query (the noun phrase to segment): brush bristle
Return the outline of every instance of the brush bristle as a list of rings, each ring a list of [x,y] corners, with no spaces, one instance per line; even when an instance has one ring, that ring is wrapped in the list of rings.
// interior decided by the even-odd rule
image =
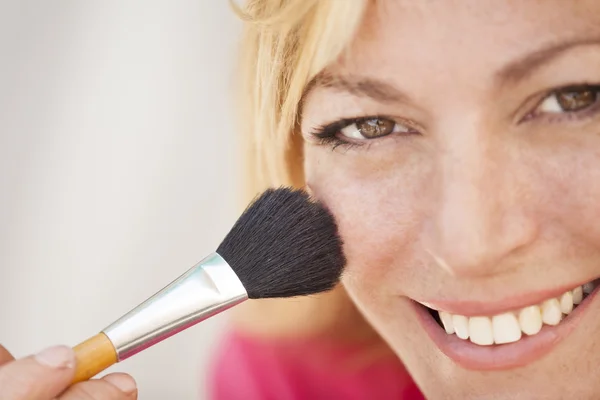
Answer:
[[[237,221],[217,250],[237,274],[251,299],[270,298],[284,298],[314,294],[330,290],[338,282],[346,262],[336,223],[331,213],[320,203],[311,199],[307,192],[286,188],[268,190],[254,200]]]

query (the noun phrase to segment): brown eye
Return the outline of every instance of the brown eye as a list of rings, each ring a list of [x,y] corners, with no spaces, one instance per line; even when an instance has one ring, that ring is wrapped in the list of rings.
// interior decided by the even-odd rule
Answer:
[[[360,120],[341,129],[340,133],[347,137],[355,139],[373,139],[385,136],[395,132],[409,132],[409,128],[398,124],[392,120],[381,118],[370,118],[366,119]]]
[[[571,113],[583,110],[592,106],[597,103],[600,98],[598,89],[589,87],[586,88],[562,90],[554,93],[546,98],[539,106],[539,111],[545,113]]]
[[[356,123],[357,128],[365,138],[373,138],[389,134],[393,131],[395,124],[394,122],[389,120],[377,118],[373,118]]]
[[[597,101],[598,93],[592,90],[582,90],[576,91],[560,92],[556,94],[557,101],[563,110],[572,112],[577,111],[583,109],[592,105]]]

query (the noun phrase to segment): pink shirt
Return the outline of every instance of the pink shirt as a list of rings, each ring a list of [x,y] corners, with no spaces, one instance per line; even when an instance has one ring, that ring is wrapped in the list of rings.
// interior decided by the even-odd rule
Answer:
[[[277,342],[246,337],[238,333],[230,333],[221,341],[209,379],[210,400],[317,400],[321,399],[350,400],[423,400],[424,398],[398,359],[392,355],[372,360],[366,360],[367,354],[360,346],[343,345],[317,340]]]

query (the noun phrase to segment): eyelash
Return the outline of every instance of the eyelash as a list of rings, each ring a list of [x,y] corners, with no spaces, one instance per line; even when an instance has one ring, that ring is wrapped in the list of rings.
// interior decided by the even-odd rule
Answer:
[[[593,117],[600,112],[600,85],[575,85],[562,87],[548,92],[537,102],[533,111],[525,116],[521,122],[529,122],[541,116],[546,118],[547,122],[552,123],[556,123],[565,121],[582,120]],[[334,150],[338,148],[349,149],[356,147],[369,146],[374,141],[378,139],[383,139],[394,134],[385,135],[378,138],[368,139],[358,139],[354,140],[340,137],[340,131],[346,127],[372,119],[383,119],[392,121],[397,124],[399,124],[394,118],[378,115],[353,118],[345,118],[326,125],[316,127],[310,135],[318,140],[320,145],[328,145]],[[546,100],[561,93],[575,92],[578,91],[591,91],[596,93],[596,102],[581,110],[560,112],[561,113],[540,113],[536,111]],[[417,131],[411,131],[408,135],[418,133]]]
[[[561,93],[590,91],[596,94],[595,102],[589,106],[580,110],[552,113],[547,113],[545,117],[548,123],[556,123],[565,121],[584,120],[595,116],[600,110],[600,85],[596,84],[583,84],[581,85],[571,85],[562,87],[551,91],[545,94],[540,101],[535,104],[534,112],[533,111],[524,117],[523,122],[527,122],[540,116],[544,116],[544,113],[535,112],[546,100]]]
[[[372,116],[351,118],[345,118],[323,126],[319,126],[315,128],[311,135],[318,140],[320,145],[328,145],[332,147],[332,151],[338,148],[349,149],[355,147],[370,146],[374,140],[383,138],[394,135],[394,133],[384,135],[378,138],[368,139],[357,139],[353,140],[349,138],[343,138],[339,137],[340,131],[346,127],[373,119],[379,119],[392,121],[397,124],[411,128],[408,124],[401,124],[394,119],[395,118],[379,115]],[[411,135],[419,132],[413,130],[408,132],[404,132],[403,136]]]

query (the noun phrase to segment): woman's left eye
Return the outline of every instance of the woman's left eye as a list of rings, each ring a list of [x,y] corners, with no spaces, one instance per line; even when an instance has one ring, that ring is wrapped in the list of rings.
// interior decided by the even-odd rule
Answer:
[[[360,140],[379,138],[393,133],[404,132],[408,132],[412,131],[408,127],[401,125],[390,119],[380,118],[369,118],[353,122],[340,129],[340,134],[348,138]]]
[[[600,88],[596,87],[584,87],[580,88],[575,88],[559,90],[546,97],[539,105],[535,111],[538,114],[556,114],[573,113],[583,111],[597,104],[600,100]]]

